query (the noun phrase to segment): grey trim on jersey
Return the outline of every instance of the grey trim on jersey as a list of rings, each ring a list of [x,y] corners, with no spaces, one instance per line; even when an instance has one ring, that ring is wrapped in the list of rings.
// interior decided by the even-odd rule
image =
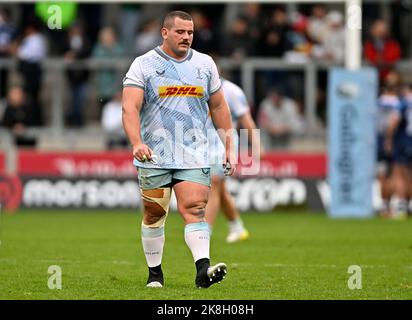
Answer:
[[[188,53],[184,59],[180,60],[178,60],[172,57],[167,54],[158,46],[159,47],[154,48],[155,52],[157,53],[165,59],[167,60],[171,60],[174,62],[178,63],[182,63],[186,61],[191,59],[193,55],[193,50],[190,48],[189,47]]]
[[[126,87],[136,87],[141,89],[145,89],[144,88],[143,86],[140,86],[136,84],[125,84],[123,85],[124,89]]]
[[[219,87],[215,90],[212,92],[210,92],[210,95],[212,95],[217,92],[222,88],[223,83],[221,80]]]

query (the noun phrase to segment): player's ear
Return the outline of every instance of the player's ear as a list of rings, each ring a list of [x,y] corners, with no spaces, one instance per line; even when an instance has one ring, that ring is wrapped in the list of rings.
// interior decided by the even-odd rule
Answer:
[[[163,39],[166,40],[168,35],[168,31],[170,31],[166,28],[164,26],[161,30],[161,34]]]

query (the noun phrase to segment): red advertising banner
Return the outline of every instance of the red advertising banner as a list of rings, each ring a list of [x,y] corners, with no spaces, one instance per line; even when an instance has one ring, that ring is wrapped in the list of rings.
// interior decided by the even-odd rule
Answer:
[[[132,163],[132,156],[130,152],[121,151],[101,152],[75,152],[71,153],[65,152],[45,152],[27,151],[19,151],[18,158],[18,174],[23,175],[31,175],[77,177],[91,176],[104,177],[114,177],[118,176],[125,177],[136,176],[136,170]]]
[[[4,173],[6,169],[5,166],[5,157],[4,153],[1,153],[0,151],[0,173]]]
[[[85,177],[132,177],[136,176],[136,170],[133,165],[131,153],[126,151],[94,152],[75,152],[71,153],[63,152],[42,152],[22,150],[18,155],[18,174],[28,176],[42,176]],[[258,175],[276,177],[322,178],[326,177],[327,167],[326,155],[323,153],[281,153],[273,152],[267,154],[261,159],[260,168]]]
[[[325,178],[327,174],[327,161],[326,154],[322,153],[287,153],[285,152],[281,153],[274,152],[267,154],[261,159],[259,176],[288,177],[311,178]]]

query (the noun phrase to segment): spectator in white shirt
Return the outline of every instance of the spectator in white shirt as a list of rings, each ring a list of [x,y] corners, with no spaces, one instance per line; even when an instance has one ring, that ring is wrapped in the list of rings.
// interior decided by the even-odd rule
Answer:
[[[115,94],[113,98],[103,106],[101,124],[106,136],[106,147],[109,149],[113,149],[119,147],[127,147],[128,141],[126,137],[123,129],[122,118],[122,96],[120,91]]]
[[[161,43],[162,39],[159,33],[161,27],[160,23],[158,19],[151,19],[144,24],[142,28],[141,32],[139,32],[136,38],[135,45],[135,49],[136,55],[142,55]]]
[[[343,21],[343,15],[338,11],[332,11],[327,14],[326,18],[327,28],[324,40],[320,45],[315,45],[312,51],[312,55],[317,59],[323,61],[328,61],[334,63],[343,63],[344,58],[345,46],[345,33]]]
[[[317,44],[322,45],[326,38],[328,31],[327,12],[326,8],[324,4],[315,4],[312,8],[311,16],[309,17],[308,28],[308,34],[312,41],[313,41]]]
[[[305,129],[304,123],[298,109],[298,107],[295,101],[283,95],[282,91],[278,89],[272,89],[266,98],[260,104],[258,116],[258,123],[261,130],[261,136],[263,144],[266,149],[283,148],[288,146],[290,142],[290,138],[294,135],[298,135],[304,133]]]

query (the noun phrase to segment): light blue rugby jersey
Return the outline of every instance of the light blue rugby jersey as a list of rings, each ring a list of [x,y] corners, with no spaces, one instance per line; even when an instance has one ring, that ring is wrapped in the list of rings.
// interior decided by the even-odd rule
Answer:
[[[404,128],[404,133],[409,137],[407,138],[412,138],[412,94],[410,93],[409,93],[404,96],[402,100],[403,104],[403,108]]]
[[[158,164],[134,160],[134,165],[139,167],[150,168],[179,169],[202,168],[209,167],[208,154],[208,145],[206,125],[209,111],[208,101],[210,96],[221,88],[221,83],[216,65],[210,56],[198,52],[190,48],[185,59],[177,60],[167,55],[160,47],[156,48],[135,59],[123,80],[123,87],[134,86],[144,89],[144,101],[141,111],[141,133],[143,142],[149,146],[157,157]]]
[[[236,129],[238,125],[238,119],[250,110],[248,102],[245,93],[239,86],[228,80],[222,78],[222,89],[231,113],[233,130],[233,139],[235,152],[237,153],[239,146],[239,138]],[[209,114],[209,117],[207,122],[209,145],[209,158],[210,164],[217,164],[223,163],[224,159],[225,151],[224,145],[219,137]]]
[[[396,113],[400,114],[402,110],[401,100],[396,95],[382,94],[378,99],[378,123],[377,127],[378,135],[383,136],[388,128],[389,124],[390,117],[392,113]]]

